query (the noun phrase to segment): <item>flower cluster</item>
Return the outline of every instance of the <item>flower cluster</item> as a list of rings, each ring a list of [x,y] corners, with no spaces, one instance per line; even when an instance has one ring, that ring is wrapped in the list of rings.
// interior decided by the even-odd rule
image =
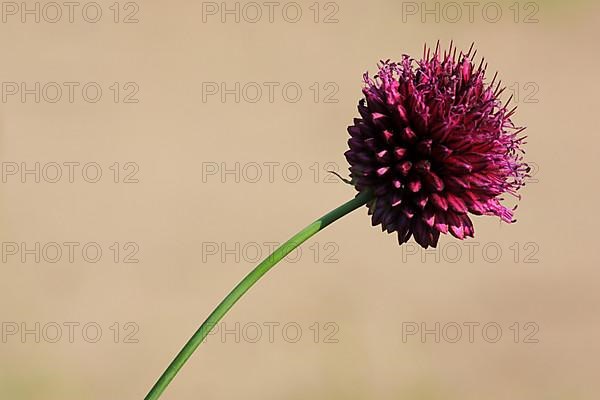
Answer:
[[[364,97],[357,106],[360,115],[348,129],[350,135],[349,148],[345,155],[349,163],[352,181],[358,192],[371,191],[374,197],[368,205],[373,225],[381,225],[388,233],[397,232],[400,244],[407,242],[412,235],[422,247],[436,246],[441,233],[449,233],[458,238],[473,237],[474,229],[469,213],[476,215],[495,215],[507,222],[513,222],[513,210],[501,204],[502,196],[507,193],[518,197],[517,190],[523,185],[529,169],[523,161],[521,128],[515,127],[511,121],[515,108],[510,110],[498,99],[504,89],[495,77],[489,84],[485,82],[485,67],[483,59],[477,68],[473,62],[476,54],[472,46],[468,52],[457,54],[452,45],[442,55],[438,45],[434,51],[426,47],[422,58],[419,62],[406,55],[397,63],[386,61],[380,63],[378,73],[372,78],[365,72]]]

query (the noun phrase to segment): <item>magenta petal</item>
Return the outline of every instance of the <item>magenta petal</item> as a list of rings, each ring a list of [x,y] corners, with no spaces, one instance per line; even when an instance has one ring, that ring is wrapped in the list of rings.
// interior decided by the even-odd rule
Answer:
[[[386,174],[389,170],[389,167],[382,167],[378,169],[377,170],[376,172],[378,176],[382,176]]]
[[[433,227],[434,225],[435,218],[435,214],[432,209],[430,205],[424,209],[423,214],[423,220],[429,227]]]
[[[459,217],[455,214],[449,212],[448,217],[449,230],[452,235],[459,239],[464,239],[465,235],[463,223]]]
[[[421,188],[421,181],[417,178],[415,178],[409,182],[408,187],[410,191],[414,193],[418,192]]]
[[[472,166],[462,158],[455,156],[449,156],[445,161],[445,165],[447,169],[455,173],[470,173],[472,170]]]
[[[405,127],[407,128],[404,128],[401,134],[402,139],[407,142],[410,143],[411,143],[415,140],[417,136],[415,132],[409,127]]]
[[[432,153],[433,157],[441,161],[445,160],[452,152],[449,148],[443,145],[438,145],[432,148]]]
[[[427,182],[433,190],[438,191],[438,192],[443,190],[445,186],[443,180],[437,175],[433,172],[431,171],[427,171],[424,175]]]
[[[462,213],[466,213],[468,210],[466,205],[464,201],[459,197],[451,193],[448,193],[447,196],[448,203],[451,209],[452,209],[457,212]]]
[[[416,204],[422,209],[426,206],[429,200],[429,196],[426,193],[420,192],[414,196],[415,204]]]
[[[444,211],[448,211],[448,203],[445,197],[443,197],[436,193],[434,193],[430,195],[433,202],[433,203],[436,207]]]
[[[461,225],[455,226],[457,225],[450,225],[449,228],[452,235],[459,239],[464,239],[464,227]]]
[[[435,217],[435,221],[434,225],[437,230],[445,234],[447,234],[449,229],[448,224],[446,220],[445,214],[441,213],[436,213]]]
[[[410,161],[406,161],[404,162],[403,162],[397,166],[397,170],[404,176],[407,176],[412,167],[412,163]]]
[[[383,134],[384,138],[387,143],[391,143],[393,137],[393,133],[391,131],[387,130],[383,130]]]
[[[462,217],[465,235],[465,236],[472,237],[474,237],[474,228],[472,223],[470,219],[467,215],[460,216]]]
[[[407,152],[407,150],[406,148],[402,148],[398,147],[394,149],[394,151],[396,158],[400,160],[404,158]]]
[[[377,161],[382,162],[386,162],[386,164],[389,160],[388,151],[386,150],[382,150],[376,154],[377,160]]]
[[[408,123],[408,119],[406,110],[402,105],[398,104],[396,107],[396,109],[398,113],[398,115],[402,123],[406,125]]]
[[[457,176],[453,176],[449,175],[451,176],[446,176],[446,184],[451,187],[457,189],[466,189],[470,188],[470,185],[462,178]]]

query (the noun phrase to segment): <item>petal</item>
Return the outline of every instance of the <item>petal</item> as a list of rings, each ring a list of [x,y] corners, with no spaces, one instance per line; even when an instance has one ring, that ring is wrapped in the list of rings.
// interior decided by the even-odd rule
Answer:
[[[431,247],[436,248],[437,246],[440,235],[440,232],[436,230],[430,230],[431,234],[430,243]]]
[[[403,124],[407,124],[408,123],[407,112],[405,108],[401,105],[397,105],[396,108],[400,120]]]
[[[417,151],[421,153],[423,155],[427,156],[431,154],[432,146],[432,139],[426,139],[419,142],[416,147],[417,147]]]
[[[378,176],[382,176],[386,174],[389,170],[389,167],[380,167],[382,168],[378,168],[376,172]]]
[[[452,150],[451,150],[447,147],[443,145],[437,145],[432,148],[432,154],[434,158],[440,161],[441,161],[445,160],[448,156],[452,154]]]
[[[420,172],[423,173],[429,172],[431,168],[431,164],[430,161],[426,160],[421,160],[416,163],[415,164],[415,169]]]
[[[426,194],[422,192],[420,192],[414,196],[414,203],[422,209],[426,206],[429,200],[429,196]]]
[[[383,134],[384,139],[386,142],[387,143],[391,143],[391,142],[393,138],[393,134],[391,131],[387,130],[383,130],[382,134]]]
[[[348,133],[354,138],[354,137],[361,136],[360,132],[360,128],[356,126],[349,126],[347,129]]]
[[[377,127],[381,129],[387,129],[390,123],[390,120],[388,116],[380,113],[375,112],[373,113],[372,114],[372,118],[373,124]]]
[[[466,215],[459,216],[463,222],[465,236],[472,237],[473,239],[474,235],[474,227],[470,218]]]
[[[445,177],[445,181],[446,185],[452,188],[457,189],[466,189],[470,188],[470,186],[462,177],[452,176],[454,175],[450,175]]]
[[[376,158],[379,162],[384,163],[385,163],[389,162],[390,158],[387,150],[382,150],[377,153],[376,154]]]
[[[394,153],[397,159],[399,160],[404,158],[407,152],[407,149],[405,148],[397,147],[394,149]]]
[[[432,207],[428,205],[423,212],[422,217],[423,221],[430,227],[433,227],[434,225],[435,218],[435,214]]]
[[[402,175],[407,176],[409,172],[412,168],[412,163],[409,161],[405,161],[402,163],[397,165],[396,168]]]
[[[461,220],[456,214],[450,213],[448,215],[449,229],[450,233],[457,238],[462,240],[465,236],[464,228],[463,224]]]
[[[407,242],[410,238],[412,234],[412,232],[410,228],[406,228],[401,231],[398,231],[398,241],[400,245],[401,245]]]
[[[424,175],[426,181],[430,186],[432,188],[437,191],[441,191],[443,190],[445,185],[444,184],[443,180],[437,175],[431,171],[427,171]]]
[[[421,188],[422,186],[421,182],[418,178],[414,178],[409,182],[408,186],[409,190],[414,193],[418,192]]]
[[[412,219],[414,217],[415,213],[414,209],[409,205],[405,204],[406,205],[403,205],[401,210],[408,219]]]
[[[399,217],[398,232],[398,241],[400,245],[407,242],[410,238],[412,234],[411,225],[411,224],[410,220],[403,215]]]
[[[449,229],[445,214],[437,212],[435,216],[435,221],[434,225],[437,230],[445,234],[447,234]]]
[[[395,194],[392,196],[391,205],[393,207],[395,207],[401,204],[402,202],[402,196],[399,194]]]
[[[466,205],[464,201],[459,197],[451,193],[447,193],[447,198],[450,208],[459,213],[466,213],[468,210]]]
[[[401,138],[405,141],[410,143],[414,142],[417,136],[415,132],[409,127],[405,127],[407,128],[404,128],[401,134]]]
[[[472,172],[472,166],[467,162],[463,159],[457,156],[449,156],[444,162],[445,168],[451,172],[458,173],[468,173]]]
[[[446,211],[448,210],[448,203],[445,197],[436,193],[431,194],[431,196],[434,205],[440,209]]]
[[[372,226],[375,226],[381,224],[385,211],[386,210],[382,207],[375,207],[372,217]]]
[[[424,248],[427,248],[429,245],[428,229],[426,227],[421,221],[415,220],[413,224],[413,235],[416,242]]]

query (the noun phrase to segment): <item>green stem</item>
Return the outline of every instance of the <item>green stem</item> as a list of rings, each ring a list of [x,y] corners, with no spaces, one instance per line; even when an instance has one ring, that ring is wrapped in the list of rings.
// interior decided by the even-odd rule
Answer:
[[[175,376],[196,349],[210,332],[229,310],[260,278],[288,254],[308,239],[338,219],[367,203],[372,197],[371,192],[363,192],[351,200],[328,213],[299,232],[279,247],[246,276],[227,296],[216,308],[189,340],[164,372],[145,398],[145,400],[157,400]]]

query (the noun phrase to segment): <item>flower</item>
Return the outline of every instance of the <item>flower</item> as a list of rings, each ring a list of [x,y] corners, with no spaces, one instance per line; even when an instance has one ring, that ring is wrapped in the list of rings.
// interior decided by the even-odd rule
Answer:
[[[456,49],[452,46],[441,56],[438,43],[433,54],[426,45],[423,58],[417,61],[404,54],[400,63],[385,61],[380,63],[378,72],[373,79],[364,73],[364,98],[359,102],[358,110],[362,118],[356,118],[348,130],[351,137],[348,141],[349,149],[344,155],[349,163],[352,182],[359,192],[371,191],[374,197],[368,204],[373,226],[380,224],[388,233],[397,232],[399,244],[407,242],[412,235],[417,243],[424,247],[436,247],[440,233],[450,233],[457,238],[474,237],[474,228],[468,213],[476,215],[496,215],[506,222],[513,223],[513,211],[500,203],[505,193],[518,197],[517,190],[523,185],[530,169],[523,161],[522,145],[525,137],[519,135],[525,128],[516,128],[510,120],[516,108],[509,110],[498,98],[504,89],[495,77],[490,84],[486,84],[484,60],[475,68],[473,45],[467,53],[456,56]]]

